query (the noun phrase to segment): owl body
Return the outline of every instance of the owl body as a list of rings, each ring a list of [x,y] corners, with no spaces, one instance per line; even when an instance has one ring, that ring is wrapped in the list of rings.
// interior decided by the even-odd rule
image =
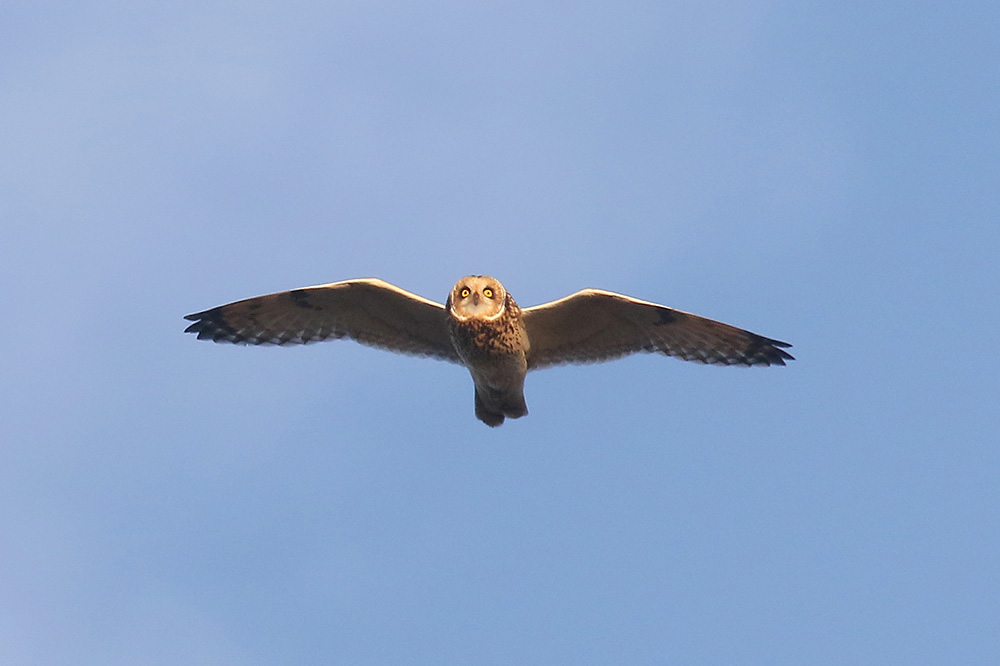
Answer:
[[[186,316],[193,323],[185,329],[201,339],[238,344],[269,345],[305,344],[330,339],[350,338],[364,344],[397,352],[431,357],[462,365],[469,371],[475,385],[475,415],[490,427],[528,414],[523,389],[527,372],[560,364],[608,361],[633,353],[651,352],[707,364],[754,366],[783,365],[794,358],[784,350],[789,344],[706,318],[608,291],[587,288],[564,298],[522,310],[497,280],[488,276],[466,276],[455,285],[443,306],[377,279],[352,280],[296,289],[238,301]]]
[[[524,381],[527,371],[528,338],[523,323],[521,310],[499,282],[487,276],[468,276],[457,283],[446,301],[447,318],[449,336],[457,354],[471,374],[475,387],[475,412],[478,419],[493,427],[502,424],[506,417],[517,418],[528,414],[523,392]]]

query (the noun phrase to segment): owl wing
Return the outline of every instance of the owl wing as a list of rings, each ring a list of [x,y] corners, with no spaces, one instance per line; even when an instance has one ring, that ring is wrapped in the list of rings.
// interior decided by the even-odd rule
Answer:
[[[446,322],[446,311],[443,306],[378,279],[361,279],[344,281],[281,292],[238,301],[186,316],[192,323],[184,332],[196,333],[199,339],[239,344],[270,345],[304,344],[330,339],[350,338],[364,344],[402,353],[426,356],[461,363],[450,340]]]
[[[553,302],[525,309],[522,316],[530,346],[528,361],[529,370],[558,364],[599,362],[638,352],[657,352],[686,360],[710,364],[735,365],[783,365],[794,358],[782,349],[791,345],[716,321],[607,291],[587,289]]]

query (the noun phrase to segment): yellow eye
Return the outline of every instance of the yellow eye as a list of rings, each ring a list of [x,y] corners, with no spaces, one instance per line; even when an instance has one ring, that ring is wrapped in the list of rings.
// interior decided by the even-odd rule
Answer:
[[[494,293],[492,289],[487,287],[483,289],[483,295],[488,298],[489,298],[493,299]]]
[[[469,288],[465,287],[463,287],[460,292],[460,296],[461,298],[465,298],[469,296],[471,292]]]

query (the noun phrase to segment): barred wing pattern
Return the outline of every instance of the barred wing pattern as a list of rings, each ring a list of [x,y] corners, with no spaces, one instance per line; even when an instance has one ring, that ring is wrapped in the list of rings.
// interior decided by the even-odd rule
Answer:
[[[586,289],[562,299],[523,310],[524,323],[531,346],[528,357],[528,370],[569,363],[584,363],[604,361],[639,352],[656,352],[686,360],[710,364],[755,366],[782,365],[794,358],[782,349],[791,345],[719,322],[608,291]]]
[[[199,339],[238,344],[265,345],[305,344],[330,339],[349,338],[364,344],[402,353],[424,356],[461,363],[450,340],[446,323],[447,313],[443,306],[378,279],[358,279],[308,287],[242,300],[186,316],[192,323],[185,332],[196,333]]]

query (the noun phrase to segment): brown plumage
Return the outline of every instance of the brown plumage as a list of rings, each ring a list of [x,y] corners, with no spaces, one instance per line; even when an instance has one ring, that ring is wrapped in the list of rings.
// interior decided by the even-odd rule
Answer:
[[[268,345],[304,344],[329,339],[350,338],[362,343],[402,353],[427,356],[464,365],[474,379],[476,417],[492,427],[527,414],[523,388],[526,372],[559,364],[600,362],[639,352],[655,352],[701,363],[729,365],[783,365],[794,358],[784,350],[789,344],[705,318],[611,292],[588,288],[560,300],[522,310],[497,280],[487,276],[468,276],[457,283],[443,306],[377,279],[352,280],[276,293],[231,303],[185,317],[193,322],[186,330],[202,339],[239,344]]]
[[[529,338],[526,333],[521,310],[499,281],[487,276],[468,276],[455,285],[446,302],[445,308],[449,314],[448,327],[453,346],[472,376],[475,387],[475,412],[478,419],[491,426],[501,425],[506,417],[517,418],[528,414],[523,392],[523,385],[528,366]]]

